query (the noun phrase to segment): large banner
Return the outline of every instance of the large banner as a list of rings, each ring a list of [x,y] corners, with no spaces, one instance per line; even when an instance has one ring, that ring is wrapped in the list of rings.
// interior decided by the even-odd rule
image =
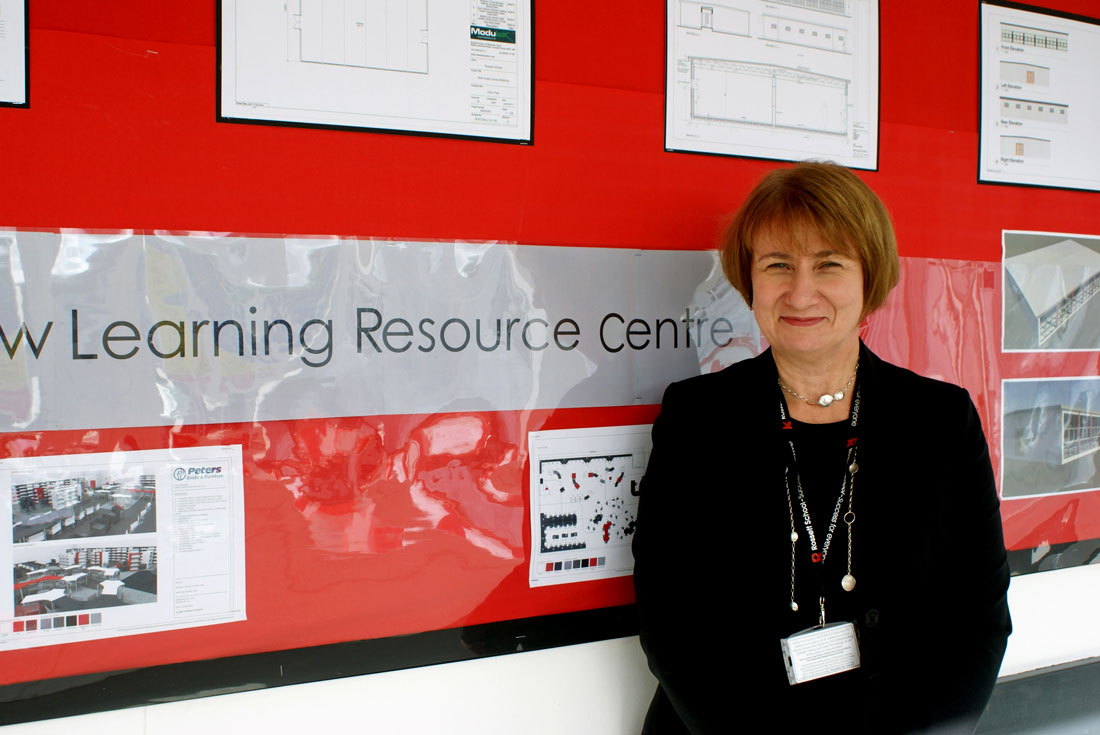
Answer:
[[[0,297],[0,326],[3,330],[0,431],[213,423],[370,415],[654,404],[670,381],[693,373],[725,349],[747,356],[759,348],[748,336],[754,328],[745,306],[711,315],[720,276],[712,253],[336,239],[18,232],[0,235],[0,268],[14,287]]]

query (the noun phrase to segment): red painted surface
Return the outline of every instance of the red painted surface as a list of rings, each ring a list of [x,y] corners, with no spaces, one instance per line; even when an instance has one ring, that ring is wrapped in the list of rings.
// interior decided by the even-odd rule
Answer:
[[[55,575],[44,575],[36,578],[32,580],[28,580],[14,583],[14,589],[19,590],[32,585],[47,581],[62,581],[63,577]]]
[[[240,424],[0,434],[0,458],[230,444],[241,444],[244,469],[248,621],[51,647],[0,653],[0,685],[17,681],[412,633],[501,620],[631,603],[633,596],[630,578],[529,589],[527,550],[530,546],[525,503],[529,467],[525,439],[528,431],[585,426],[648,423],[656,416],[656,406],[622,408],[364,417]]]
[[[216,121],[215,4],[207,0],[177,2],[33,0],[30,4],[30,109],[0,109],[6,175],[0,178],[0,225],[27,228],[135,229],[498,240],[535,244],[641,248],[701,249],[712,247],[722,220],[773,162],[663,151],[664,2],[644,0],[629,7],[567,0],[536,3],[534,146],[521,146],[368,133],[220,123]],[[335,420],[0,435],[0,457],[238,443],[244,446],[248,592],[248,622],[0,654],[0,683],[365,638],[629,602],[630,578],[529,590],[524,552],[531,545],[522,515],[526,430],[650,422],[656,408],[640,407],[462,415],[472,442],[462,453],[442,450],[430,437],[449,416],[355,417]],[[998,261],[1001,228],[1100,234],[1096,211],[1100,194],[977,184],[978,3],[881,3],[881,115],[879,171],[858,173],[883,197],[895,218],[902,255]],[[1010,547],[1100,536],[1100,497],[1081,495],[1006,502],[1003,510]],[[957,366],[989,430],[1000,404],[994,378],[1098,374],[1094,355],[1001,356],[993,370],[978,362]],[[934,332],[912,342],[912,367],[939,360]],[[1095,0],[1049,0],[1045,6],[1095,16]],[[595,44],[575,29],[577,17],[600,35]]]
[[[1003,379],[1044,379],[1056,376],[1100,376],[1100,352],[1052,353],[1001,353],[1000,348],[1001,275],[999,263],[906,259],[901,280],[882,309],[871,316],[860,332],[872,349],[886,359],[925,375],[955,383],[967,388],[982,420],[998,482],[1002,457],[1001,388]],[[1008,498],[1001,502],[1006,544],[1012,550],[1100,537],[1100,491],[1077,493],[1056,493],[1038,498]],[[1100,235],[1100,220],[1091,231]],[[1039,493],[1050,488],[1036,488]]]
[[[206,0],[161,4],[121,0],[107,10],[76,0],[31,2],[31,108],[0,113],[0,134],[20,144],[5,152],[6,180],[0,184],[0,224],[23,227],[127,228],[505,240],[535,244],[696,249],[711,247],[721,221],[773,162],[663,151],[664,3],[650,0],[632,4],[628,14],[612,3],[598,9],[576,0],[537,3],[536,17],[534,146],[522,146],[369,133],[221,123],[216,121],[214,4]],[[978,7],[940,0],[924,4],[881,3],[881,134],[879,171],[859,173],[882,195],[898,223],[902,254],[997,260],[1001,227],[1076,232],[1095,231],[1094,193],[977,185]],[[1083,14],[1097,11],[1092,0],[1053,0],[1045,5]],[[579,16],[587,28],[616,28],[594,44],[574,27]],[[929,78],[937,80],[935,101],[920,93]],[[936,55],[926,54],[928,38],[936,39]]]

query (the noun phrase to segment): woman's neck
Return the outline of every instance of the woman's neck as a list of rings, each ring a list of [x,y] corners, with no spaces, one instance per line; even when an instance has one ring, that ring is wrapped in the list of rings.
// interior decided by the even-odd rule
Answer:
[[[852,346],[847,346],[842,352],[824,359],[807,359],[776,353],[773,349],[773,355],[781,385],[785,389],[788,408],[793,419],[808,423],[827,423],[844,420],[849,415],[859,351],[859,344],[857,339]],[[841,399],[834,398],[826,407],[816,403],[824,396],[832,397],[842,393]]]

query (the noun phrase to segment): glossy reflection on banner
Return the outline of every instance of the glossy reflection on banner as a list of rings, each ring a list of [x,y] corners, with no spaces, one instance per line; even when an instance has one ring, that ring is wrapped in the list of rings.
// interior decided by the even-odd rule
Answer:
[[[70,644],[47,656],[41,648],[5,652],[0,683],[389,636],[631,603],[630,577],[531,588],[527,435],[532,431],[649,424],[667,383],[757,354],[764,348],[750,312],[722,278],[713,253],[526,246],[500,243],[404,242],[328,237],[244,237],[206,234],[0,232],[0,279],[13,285],[0,296],[0,457],[12,458],[210,446],[241,446],[244,486],[248,619],[241,622]],[[906,258],[899,288],[861,331],[869,346],[883,358],[968,387],[982,416],[996,464],[1002,455],[1001,379],[1096,374],[1097,355],[1000,354],[997,348],[1000,275],[996,264]],[[1073,490],[1003,500],[1006,541],[1020,560],[1016,573],[1039,570],[1029,560],[1037,554],[1052,568],[1079,558],[1058,547],[1100,538],[1099,493]],[[0,611],[1,636],[12,636],[11,614]],[[4,543],[1,562],[10,563],[12,545]]]

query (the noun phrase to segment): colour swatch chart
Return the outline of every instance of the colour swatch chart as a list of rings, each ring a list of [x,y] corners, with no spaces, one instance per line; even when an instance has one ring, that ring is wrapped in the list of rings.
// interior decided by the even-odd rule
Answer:
[[[529,433],[532,549],[529,581],[532,587],[622,576],[632,573],[633,561],[630,547],[636,520],[640,483],[651,448],[650,424],[534,432]]]

